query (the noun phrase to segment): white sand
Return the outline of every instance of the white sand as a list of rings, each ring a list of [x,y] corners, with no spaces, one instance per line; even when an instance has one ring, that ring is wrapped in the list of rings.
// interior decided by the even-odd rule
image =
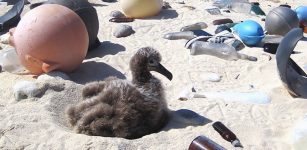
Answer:
[[[211,3],[206,0],[197,0],[185,1],[186,5],[195,6],[196,10],[190,10],[173,1],[168,0],[173,9],[163,10],[159,16],[147,19],[138,19],[131,23],[126,23],[132,26],[136,33],[126,38],[114,38],[111,31],[117,24],[108,22],[110,12],[114,10],[120,10],[119,3],[106,3],[99,0],[91,0],[100,6],[95,6],[99,14],[100,25],[99,38],[103,42],[100,48],[89,53],[87,58],[79,69],[69,75],[72,81],[55,79],[42,80],[38,83],[51,83],[64,84],[64,90],[58,89],[48,89],[44,95],[38,98],[30,98],[16,102],[13,93],[13,86],[21,80],[35,81],[31,76],[24,76],[16,75],[5,72],[0,73],[0,149],[97,149],[101,150],[118,149],[125,149],[129,150],[140,149],[165,150],[169,149],[180,150],[188,149],[189,145],[193,139],[200,135],[206,136],[228,149],[234,149],[231,144],[223,139],[212,127],[212,121],[221,121],[233,131],[247,150],[288,150],[293,148],[292,135],[295,124],[301,120],[307,112],[307,100],[298,98],[292,98],[283,86],[277,73],[275,56],[272,54],[272,60],[268,60],[261,48],[246,48],[240,52],[259,58],[257,62],[253,62],[241,60],[235,61],[227,61],[211,56],[204,55],[198,56],[190,56],[189,50],[184,48],[185,40],[172,41],[161,38],[165,33],[178,31],[183,26],[202,21],[208,23],[210,27],[205,30],[212,33],[215,27],[210,23],[216,19],[229,17],[235,21],[253,19],[265,26],[259,17],[236,13],[224,13],[215,17],[204,12],[203,8]],[[67,105],[75,103],[80,100],[82,84],[96,80],[103,80],[106,76],[114,75],[130,79],[129,60],[136,50],[145,46],[152,46],[160,51],[163,57],[162,64],[173,73],[173,80],[169,81],[163,76],[156,74],[163,82],[166,89],[168,103],[170,110],[188,109],[206,118],[204,123],[196,125],[180,122],[174,117],[170,122],[161,132],[145,136],[139,139],[129,140],[119,138],[99,137],[77,134],[67,127],[63,112]],[[218,98],[196,98],[181,102],[177,98],[182,90],[192,83],[198,91],[204,92],[225,91],[248,92],[259,92],[266,93],[272,101],[267,104],[252,104],[228,101]],[[292,57],[301,67],[307,65],[306,54],[307,42],[300,42],[295,50],[303,52]],[[216,73],[222,76],[221,82],[212,82],[205,80],[200,76],[207,73]],[[261,6],[266,12],[282,3],[275,3],[268,1],[261,1]],[[291,6],[307,5],[306,0],[288,1]]]

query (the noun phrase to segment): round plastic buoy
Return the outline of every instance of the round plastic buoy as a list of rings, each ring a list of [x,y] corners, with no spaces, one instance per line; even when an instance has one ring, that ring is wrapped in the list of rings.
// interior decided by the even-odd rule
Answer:
[[[291,29],[299,27],[299,20],[297,15],[296,12],[291,9],[287,7],[276,7],[267,14],[265,21],[265,28],[268,33],[268,34],[275,35],[284,35],[290,31]]]
[[[25,14],[16,28],[10,30],[11,37],[10,38],[10,44],[16,48],[17,55],[21,62],[21,64],[33,74],[40,74],[44,72],[49,72],[55,70],[59,70],[65,72],[70,72],[77,68],[83,61],[86,55],[89,42],[88,35],[85,24],[77,14],[69,8],[55,4],[46,4],[37,7]]]
[[[295,9],[295,10],[297,14],[299,21],[307,20],[307,6],[301,6]]]
[[[42,3],[43,4],[58,4],[66,7],[72,10],[77,14],[79,15],[79,16],[84,22],[86,26],[88,32],[89,40],[89,50],[93,49],[99,46],[100,45],[99,41],[97,37],[99,29],[99,23],[98,16],[96,10],[88,1],[84,0],[49,0]]]
[[[264,33],[263,29],[260,24],[252,20],[248,20],[234,26],[234,29],[235,31],[239,36],[243,42],[245,44],[249,46],[254,46],[258,44],[263,38],[264,37]]]
[[[124,13],[127,17],[136,18],[144,18],[156,15],[161,11],[163,4],[163,0],[121,0],[120,3],[122,9]]]

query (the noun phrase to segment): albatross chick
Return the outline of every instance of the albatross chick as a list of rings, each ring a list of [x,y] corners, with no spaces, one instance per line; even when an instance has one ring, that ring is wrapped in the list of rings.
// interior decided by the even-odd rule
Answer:
[[[170,80],[172,79],[172,74],[160,64],[161,60],[161,55],[154,49],[150,47],[146,47],[139,49],[130,61],[130,67],[132,74],[132,82],[114,77],[109,77],[102,81],[89,83],[85,85],[82,95],[84,100],[77,104],[69,107],[66,111],[67,117],[70,124],[78,134],[79,133],[90,135],[110,137],[120,137],[130,139],[140,138],[145,135],[156,132],[163,128],[168,121],[169,115],[163,87],[160,80],[153,76],[149,71],[155,71],[160,73]]]

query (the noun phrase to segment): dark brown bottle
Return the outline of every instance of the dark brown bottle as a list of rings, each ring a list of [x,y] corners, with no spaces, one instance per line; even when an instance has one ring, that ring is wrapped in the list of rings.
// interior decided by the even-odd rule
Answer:
[[[227,141],[231,142],[231,144],[235,147],[240,147],[244,148],[243,147],[238,139],[235,134],[231,131],[222,123],[218,121],[214,123],[213,123],[212,127],[213,125],[213,127],[223,138],[224,139]]]
[[[199,136],[195,138],[191,143],[188,150],[227,150],[221,146],[208,138],[205,136]]]

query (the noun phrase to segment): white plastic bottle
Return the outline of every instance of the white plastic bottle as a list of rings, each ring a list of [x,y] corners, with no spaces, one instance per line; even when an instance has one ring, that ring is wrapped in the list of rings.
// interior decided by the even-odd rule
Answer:
[[[224,43],[217,43],[198,41],[194,41],[191,46],[190,53],[192,55],[202,55],[204,54],[218,57],[219,58],[227,60],[234,60],[243,59],[253,61],[257,61],[257,58],[243,54],[237,52],[234,47],[231,46]]]

